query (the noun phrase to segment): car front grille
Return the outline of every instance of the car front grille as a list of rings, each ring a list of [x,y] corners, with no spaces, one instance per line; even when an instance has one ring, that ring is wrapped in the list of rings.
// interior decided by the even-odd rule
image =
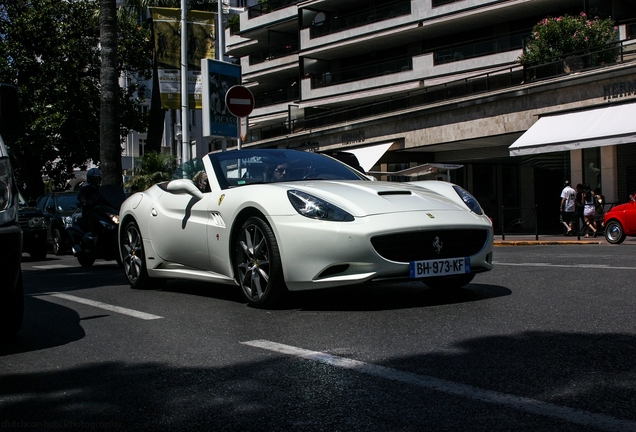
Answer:
[[[389,261],[404,262],[473,256],[484,247],[488,237],[488,231],[477,229],[457,229],[453,230],[418,231],[376,236],[371,239],[371,243],[378,254]]]

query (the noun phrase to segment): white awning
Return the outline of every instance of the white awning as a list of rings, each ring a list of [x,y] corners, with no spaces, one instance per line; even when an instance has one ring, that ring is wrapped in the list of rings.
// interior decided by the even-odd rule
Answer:
[[[353,149],[349,149],[343,150],[349,153],[354,154],[358,160],[359,164],[364,170],[366,172],[370,170],[384,154],[389,149],[393,142],[390,142],[382,144]]]
[[[561,151],[565,151],[636,142],[636,103],[616,105],[565,114],[546,116],[542,117],[526,132],[509,147],[510,155],[515,156],[528,155]]]

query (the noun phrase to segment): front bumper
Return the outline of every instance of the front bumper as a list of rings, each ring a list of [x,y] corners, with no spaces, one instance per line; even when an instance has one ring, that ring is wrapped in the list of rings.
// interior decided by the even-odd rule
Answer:
[[[457,257],[470,256],[472,273],[487,271],[492,269],[493,230],[491,224],[487,217],[468,212],[438,212],[430,216],[423,212],[404,212],[406,213],[378,215],[359,218],[352,222],[327,222],[309,219],[301,216],[272,217],[271,225],[274,229],[279,246],[287,288],[293,291],[314,289],[356,284],[371,281],[409,279],[409,263],[390,260],[381,256],[372,245],[372,237],[399,233],[444,232],[463,229],[471,229],[485,232],[482,246],[472,250],[469,255],[463,255],[461,248],[457,250]],[[430,244],[423,244],[421,248],[430,248]]]

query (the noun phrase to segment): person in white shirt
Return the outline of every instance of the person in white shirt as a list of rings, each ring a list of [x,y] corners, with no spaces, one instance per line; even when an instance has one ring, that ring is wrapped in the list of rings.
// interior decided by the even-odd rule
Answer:
[[[561,193],[561,199],[560,210],[563,222],[565,223],[567,227],[566,236],[572,235],[572,225],[575,218],[575,209],[576,191],[571,187],[569,179],[564,182],[564,188]]]

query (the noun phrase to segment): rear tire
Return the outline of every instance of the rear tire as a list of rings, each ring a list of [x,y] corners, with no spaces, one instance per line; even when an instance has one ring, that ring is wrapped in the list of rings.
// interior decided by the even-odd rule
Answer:
[[[241,227],[236,241],[235,252],[235,276],[244,297],[250,306],[261,308],[270,307],[280,302],[287,290],[284,282],[280,255],[276,239],[269,225],[259,217],[251,217]]]
[[[94,264],[95,260],[95,258],[92,254],[88,254],[83,252],[77,255],[77,257],[78,261],[82,267],[90,267]]]
[[[30,256],[33,261],[42,261],[46,259],[47,252],[46,247],[47,246],[44,246],[30,252],[29,253]]]
[[[605,237],[608,242],[612,244],[620,244],[625,240],[626,236],[623,229],[621,224],[617,221],[613,220],[608,222],[605,228]]]
[[[467,274],[463,275],[449,276],[444,277],[434,278],[428,278],[423,281],[427,286],[433,289],[438,290],[456,290],[461,288],[469,284],[474,278],[475,274]]]

